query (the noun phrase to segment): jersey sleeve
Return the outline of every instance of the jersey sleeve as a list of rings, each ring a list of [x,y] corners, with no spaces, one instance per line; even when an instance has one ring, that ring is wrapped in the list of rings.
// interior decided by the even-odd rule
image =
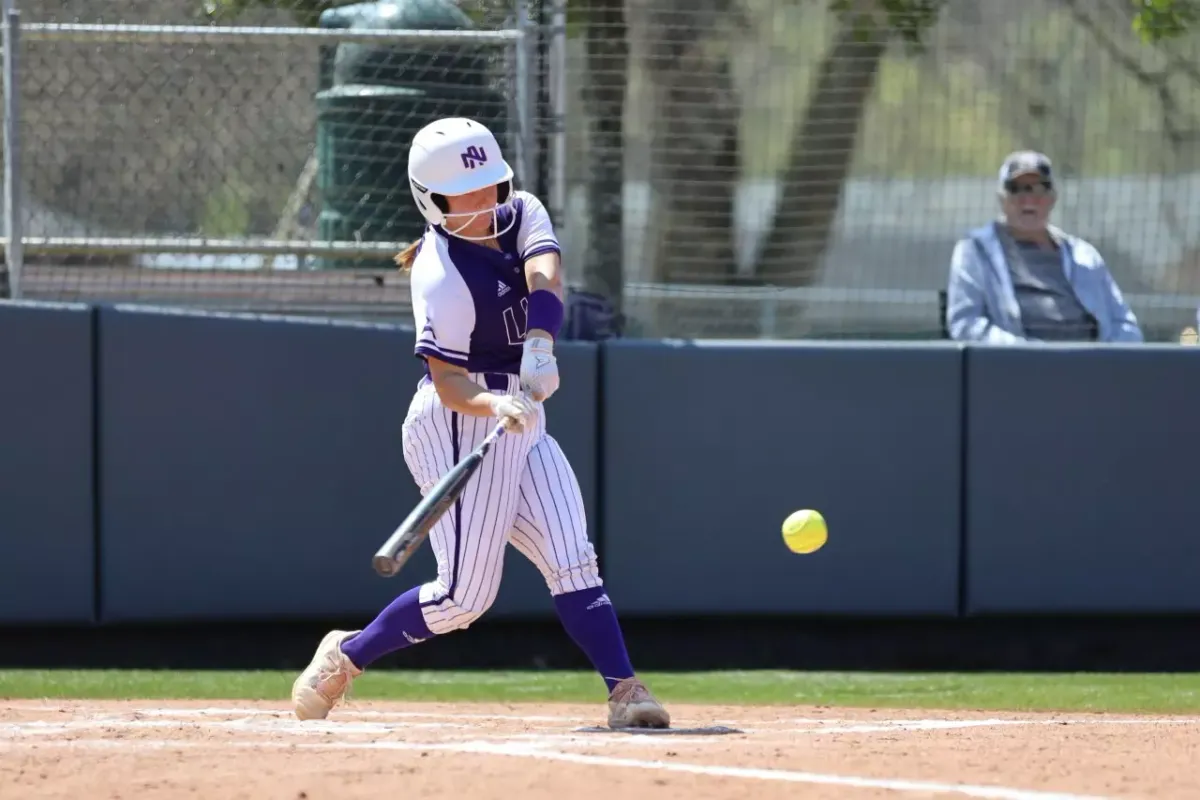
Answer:
[[[562,253],[548,212],[537,197],[527,192],[520,192],[518,196],[522,202],[522,216],[517,238],[517,248],[523,261],[535,256],[549,252]]]
[[[417,336],[414,351],[418,357],[433,357],[454,365],[467,368],[471,338],[475,325],[475,312],[473,300],[464,282],[453,280],[457,275],[443,274],[426,285],[415,285],[412,299]]]

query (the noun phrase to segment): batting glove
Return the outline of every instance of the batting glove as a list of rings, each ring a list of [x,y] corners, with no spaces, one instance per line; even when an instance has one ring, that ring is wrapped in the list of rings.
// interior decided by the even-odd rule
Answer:
[[[522,389],[532,397],[534,401],[540,402],[550,397],[560,387],[560,378],[555,357],[553,353],[553,342],[549,339],[537,337],[526,340],[523,346],[523,353],[519,371],[519,378]]]
[[[504,395],[491,395],[490,402],[493,414],[503,422],[507,432],[514,433],[522,432],[537,413],[536,408],[530,400],[524,396]]]

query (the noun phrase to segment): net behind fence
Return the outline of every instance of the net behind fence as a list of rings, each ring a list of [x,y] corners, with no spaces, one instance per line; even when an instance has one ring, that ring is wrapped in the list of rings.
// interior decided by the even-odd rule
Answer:
[[[556,217],[570,280],[619,304],[631,336],[933,338],[941,336],[938,291],[945,287],[954,240],[997,215],[996,173],[1005,154],[1021,147],[1042,150],[1052,157],[1061,182],[1055,223],[1097,245],[1152,338],[1171,339],[1195,318],[1200,299],[1200,54],[1195,35],[1152,46],[1132,31],[1133,5],[1121,0],[923,0],[851,3],[853,18],[823,0],[589,0],[537,3],[340,3],[321,0],[110,0],[101,12],[86,0],[23,0],[18,65],[24,234],[31,239],[23,281],[26,297],[144,302],[408,321],[407,287],[389,257],[421,229],[404,177],[408,140],[423,123],[450,113],[477,116],[496,129],[524,185],[542,195]],[[388,32],[416,8],[427,9],[407,26],[456,30],[420,38]]]

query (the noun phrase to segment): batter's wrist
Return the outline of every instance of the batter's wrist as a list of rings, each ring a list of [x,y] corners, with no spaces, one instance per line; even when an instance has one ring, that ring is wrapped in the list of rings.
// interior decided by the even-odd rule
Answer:
[[[564,316],[564,307],[562,302],[554,292],[540,288],[529,295],[529,307],[527,319],[528,336],[532,335],[535,330],[544,334],[544,338],[555,339],[562,325]]]

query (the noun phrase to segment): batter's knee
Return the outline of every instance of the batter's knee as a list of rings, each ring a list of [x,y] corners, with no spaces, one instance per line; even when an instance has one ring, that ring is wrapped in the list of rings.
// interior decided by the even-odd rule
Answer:
[[[464,630],[484,615],[494,602],[498,591],[498,585],[489,587],[485,590],[469,591],[470,583],[461,583],[468,590],[461,590],[446,594],[444,585],[439,593],[436,588],[430,593],[443,599],[423,604],[423,614],[425,621],[431,632],[439,635],[457,630]]]
[[[442,634],[457,630],[466,630],[486,612],[487,607],[464,607],[448,601],[436,609],[437,613],[431,617],[428,609],[426,613],[426,622],[432,632]]]

